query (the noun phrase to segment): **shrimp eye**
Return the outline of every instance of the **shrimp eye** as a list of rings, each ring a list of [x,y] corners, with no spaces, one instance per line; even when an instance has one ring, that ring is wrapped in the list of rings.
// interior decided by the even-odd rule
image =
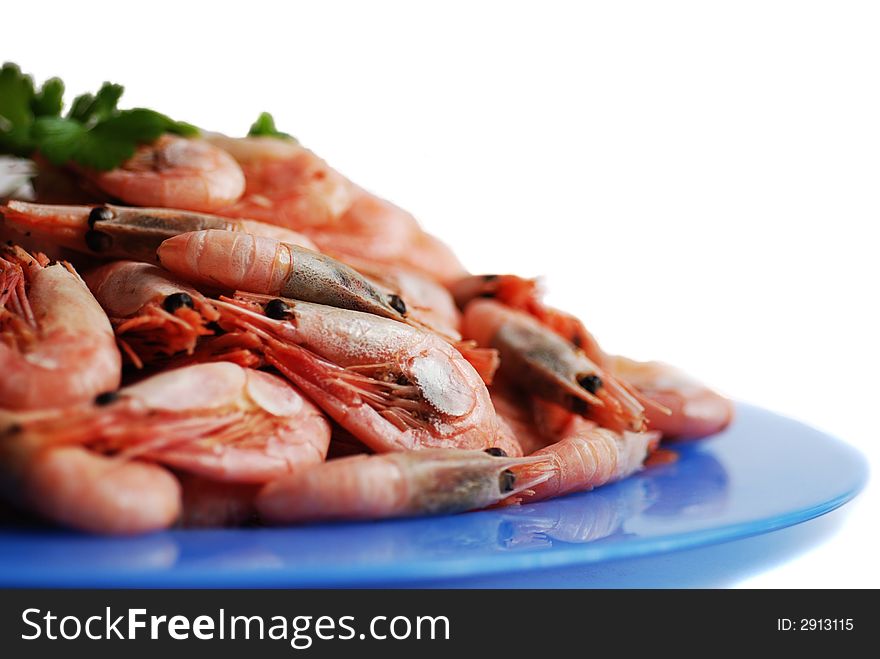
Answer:
[[[88,219],[88,226],[92,230],[97,222],[105,221],[109,221],[113,219],[114,215],[113,211],[105,206],[97,206],[90,211]]]
[[[483,281],[486,282],[490,282],[495,280],[500,276],[496,274],[487,274],[482,276]]]
[[[516,477],[513,471],[507,469],[502,471],[499,478],[499,486],[501,493],[513,492],[516,480]]]
[[[116,401],[119,397],[118,392],[114,391],[108,391],[97,395],[94,400],[94,404],[97,406],[105,406],[110,404]]]
[[[179,292],[168,295],[163,302],[163,308],[170,313],[173,313],[182,307],[193,308],[194,304],[192,297],[188,294],[184,292]]]
[[[395,294],[390,294],[388,297],[388,301],[389,305],[402,315],[405,315],[407,311],[407,308],[402,298]]]
[[[107,234],[96,230],[91,229],[85,233],[84,238],[87,246],[94,252],[103,252],[110,248],[113,239]]]
[[[594,394],[603,386],[603,382],[599,376],[592,374],[578,378],[578,383],[590,393]]]
[[[491,456],[496,457],[507,457],[507,453],[502,449],[498,447],[491,447],[484,450],[484,452]]]
[[[272,299],[264,306],[264,312],[267,317],[277,320],[285,320],[290,314],[290,308],[282,299]]]

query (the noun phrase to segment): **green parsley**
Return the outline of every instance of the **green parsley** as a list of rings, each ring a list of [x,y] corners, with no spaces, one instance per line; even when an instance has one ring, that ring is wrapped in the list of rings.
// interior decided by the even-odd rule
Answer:
[[[287,133],[277,130],[273,116],[267,112],[263,112],[251,126],[248,133],[249,137],[257,136],[258,137],[263,136],[294,141],[297,141],[293,136]]]
[[[187,136],[198,134],[198,129],[190,124],[175,121],[163,114],[144,108],[121,110],[117,107],[123,91],[123,86],[105,82],[96,94],[77,95],[66,115],[62,117],[64,85],[57,77],[48,80],[37,90],[31,76],[23,74],[17,64],[5,63],[0,71],[0,153],[27,157],[38,153],[56,165],[71,163],[102,171],[114,169],[132,156],[139,145],[153,142],[166,132]]]

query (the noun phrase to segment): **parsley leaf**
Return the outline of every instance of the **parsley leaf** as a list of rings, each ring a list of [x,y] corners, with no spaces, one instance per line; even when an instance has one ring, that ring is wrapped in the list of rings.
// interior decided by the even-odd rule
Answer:
[[[59,117],[39,117],[34,121],[31,132],[35,143],[39,145],[41,153],[52,163],[56,165],[62,165],[74,159],[75,154],[87,131],[83,125],[73,120]]]
[[[267,112],[263,112],[251,126],[247,136],[263,136],[296,141],[294,137],[287,133],[283,132],[277,130],[273,116]]]
[[[7,63],[0,70],[0,153],[28,156],[38,152],[55,165],[74,163],[97,170],[109,170],[117,167],[133,155],[139,145],[153,142],[166,132],[191,137],[199,133],[199,129],[188,123],[175,121],[163,114],[146,108],[119,110],[118,104],[123,92],[123,86],[105,82],[95,94],[87,93],[75,98],[66,116],[62,116],[64,85],[59,78],[48,79],[37,92],[31,77],[22,73],[16,64]]]
[[[18,66],[7,62],[0,70],[0,151],[23,156],[30,155],[30,141],[29,130],[33,117],[31,106],[34,95],[33,81],[30,77],[22,74]]]
[[[85,124],[95,123],[110,118],[117,110],[117,104],[123,92],[123,86],[105,82],[96,94],[84,94],[75,98],[68,116],[73,119]]]
[[[34,115],[38,117],[47,116],[56,116],[60,115],[63,105],[64,83],[58,78],[52,78],[44,82],[39,92],[35,94],[31,106]]]

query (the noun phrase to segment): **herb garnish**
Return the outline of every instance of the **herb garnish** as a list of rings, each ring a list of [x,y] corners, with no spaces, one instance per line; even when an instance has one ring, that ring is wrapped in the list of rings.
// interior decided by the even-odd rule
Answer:
[[[0,71],[0,152],[25,157],[38,153],[54,164],[59,165],[72,162],[88,168],[104,171],[116,168],[133,155],[138,145],[153,142],[166,132],[187,136],[198,134],[198,129],[190,124],[175,121],[156,111],[144,108],[120,110],[117,106],[124,87],[106,82],[96,94],[84,94],[76,97],[66,115],[62,117],[64,85],[58,77],[47,80],[37,90],[31,76],[23,74],[17,64],[5,63]]]

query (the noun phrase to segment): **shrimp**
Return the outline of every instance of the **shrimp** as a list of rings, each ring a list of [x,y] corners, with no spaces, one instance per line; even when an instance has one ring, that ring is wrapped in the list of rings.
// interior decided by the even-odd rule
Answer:
[[[433,449],[416,452],[401,452],[370,456],[359,455],[330,461],[310,470],[274,481],[263,488],[257,498],[257,508],[264,519],[276,523],[347,519],[371,519],[423,515],[449,514],[483,508],[537,486],[552,475],[546,471],[551,461],[543,456],[527,458],[510,458],[495,452],[467,451],[451,449]]]
[[[138,369],[162,356],[169,356],[182,352],[192,355],[200,337],[215,334],[208,326],[219,318],[219,314],[208,299],[194,289],[178,282],[168,273],[154,265],[132,261],[117,261],[106,264],[86,273],[84,279],[97,300],[109,317],[122,352]]]
[[[232,217],[247,217],[303,231],[316,227],[322,227],[336,221],[350,206],[359,192],[350,182],[310,151],[294,141],[265,137],[231,138],[223,135],[209,133],[204,136],[206,140],[233,157],[245,174],[246,186],[243,196],[219,212]]]
[[[189,139],[167,134],[152,143],[139,147],[133,156],[119,167],[108,172],[82,171],[85,177],[107,194],[136,206],[153,206],[209,212],[234,204],[245,191],[245,178],[241,168],[227,152],[201,139]]]
[[[0,430],[0,491],[5,499],[58,524],[93,533],[136,534],[164,529],[174,523],[181,511],[180,485],[172,474],[157,464],[135,460],[120,461],[80,446],[53,446],[23,434],[17,423]]]
[[[646,408],[650,428],[660,431],[665,439],[676,440],[698,439],[721,431],[733,420],[734,408],[731,401],[676,368],[660,362],[639,362],[620,356],[609,357],[609,368],[618,376],[624,378],[651,399],[656,401],[669,410],[670,414],[664,414],[652,408]]]
[[[445,283],[465,275],[465,270],[449,248],[432,236],[424,232],[411,214],[359,187],[331,168],[315,154],[294,141],[263,137],[232,138],[212,133],[205,138],[230,153],[242,167],[247,181],[245,194],[239,202],[217,212],[234,217],[249,217],[304,232],[326,253],[366,258],[380,263],[406,265]]]
[[[341,262],[319,253],[267,237],[211,230],[178,235],[163,242],[158,251],[159,259],[163,266],[185,280],[214,289],[238,290],[263,295],[276,295],[339,308],[365,312],[406,323],[418,328],[434,331],[456,346],[464,357],[474,365],[484,382],[490,382],[498,363],[495,351],[476,348],[469,343],[462,343],[456,328],[448,326],[450,313],[458,318],[448,294],[437,284],[418,275],[392,274],[385,275],[385,281],[391,278],[394,288],[390,289],[378,284]],[[441,307],[439,314],[422,305],[410,306],[398,292],[405,292],[407,296],[411,293]]]
[[[216,303],[221,312],[220,326],[229,331],[242,331],[259,337],[265,358],[336,421],[375,452],[441,447],[469,449],[482,449],[499,446],[513,455],[519,452],[518,446],[497,418],[487,390],[479,375],[454,347],[435,334],[373,315],[303,302],[240,293],[233,299],[223,298]]]
[[[454,300],[448,289],[420,272],[398,265],[388,265],[354,257],[341,255],[337,258],[407,302],[407,316],[436,331],[454,342],[461,340],[459,330],[461,317]]]
[[[528,315],[508,308],[493,300],[476,298],[467,305],[463,317],[462,330],[465,337],[476,341],[479,346],[498,349],[501,361],[499,372],[509,381],[514,382],[541,398],[557,402],[605,427],[618,431],[629,430],[638,432],[645,428],[644,408],[627,387],[589,359],[585,354]]]
[[[649,454],[656,449],[660,433],[653,431],[636,433],[627,431],[617,432],[602,428],[554,403],[541,400],[510,388],[496,384],[491,388],[492,398],[498,414],[512,427],[525,455],[544,456],[551,458],[550,478],[507,500],[507,504],[548,499],[574,492],[588,490],[627,477],[641,468]]]
[[[460,279],[466,272],[458,259],[446,244],[423,230],[412,216],[389,202],[364,192],[340,218],[338,222],[319,228],[304,230],[324,252],[364,258],[386,265],[397,265],[413,269],[444,284]]]
[[[399,253],[391,257],[376,260],[389,265],[398,265],[415,270],[445,285],[449,284],[460,279],[468,273],[451,248],[444,242],[435,236],[421,229],[419,232],[413,235],[408,245]],[[326,251],[332,250],[334,246],[333,237],[329,236],[324,240],[322,249]],[[316,235],[316,241],[320,245],[322,236]]]
[[[162,208],[135,208],[105,204],[96,206],[63,206],[22,202],[13,200],[0,207],[4,220],[4,224],[29,237],[101,258],[130,259],[153,263],[157,261],[157,249],[164,240],[187,232],[211,229],[240,232],[269,237],[309,249],[315,249],[314,243],[304,235],[281,227],[252,220],[234,219],[214,215]]]
[[[538,282],[513,275],[499,275],[492,274],[467,276],[459,279],[450,285],[450,290],[459,308],[464,309],[470,301],[476,298],[491,298],[513,309],[527,313],[584,352],[587,357],[599,365],[604,366],[606,357],[598,342],[579,319],[568,313],[545,305],[541,299]]]
[[[230,291],[241,290],[253,293],[294,298],[340,308],[361,311],[405,322],[407,306],[399,296],[385,292],[358,272],[342,263],[320,253],[267,237],[213,230],[184,233],[160,244],[158,256],[163,266],[180,277],[197,284]]]
[[[549,471],[550,477],[515,496],[522,501],[538,501],[580,491],[584,491],[625,478],[640,470],[651,448],[657,441],[660,433],[650,432],[616,432],[596,425],[576,415],[572,415],[571,424],[566,430],[561,440],[535,452],[533,456],[549,457],[552,461],[552,467]]]
[[[633,385],[627,390],[643,405],[649,427],[661,431],[666,439],[695,439],[719,432],[730,423],[733,413],[732,402],[671,366],[657,362],[640,363],[626,358],[607,354],[580,320],[566,312],[544,305],[539,296],[536,282],[511,275],[483,275],[466,277],[454,283],[451,288],[457,304],[462,308],[475,298],[491,298],[511,308],[530,314],[542,324],[583,351],[594,362],[613,374],[624,384]]]
[[[18,430],[30,441],[49,447],[74,446],[86,447],[124,462],[136,458],[149,460],[218,481],[244,483],[262,483],[324,460],[330,436],[329,425],[321,413],[292,387],[279,377],[226,362],[216,362],[196,365],[160,373],[121,390],[98,396],[94,402],[23,418],[17,421]]]
[[[0,409],[29,410],[64,406],[92,399],[97,393],[118,388],[121,376],[121,357],[114,340],[113,331],[105,314],[75,270],[67,263],[51,263],[41,254],[31,255],[20,247],[0,247],[0,391]]]

